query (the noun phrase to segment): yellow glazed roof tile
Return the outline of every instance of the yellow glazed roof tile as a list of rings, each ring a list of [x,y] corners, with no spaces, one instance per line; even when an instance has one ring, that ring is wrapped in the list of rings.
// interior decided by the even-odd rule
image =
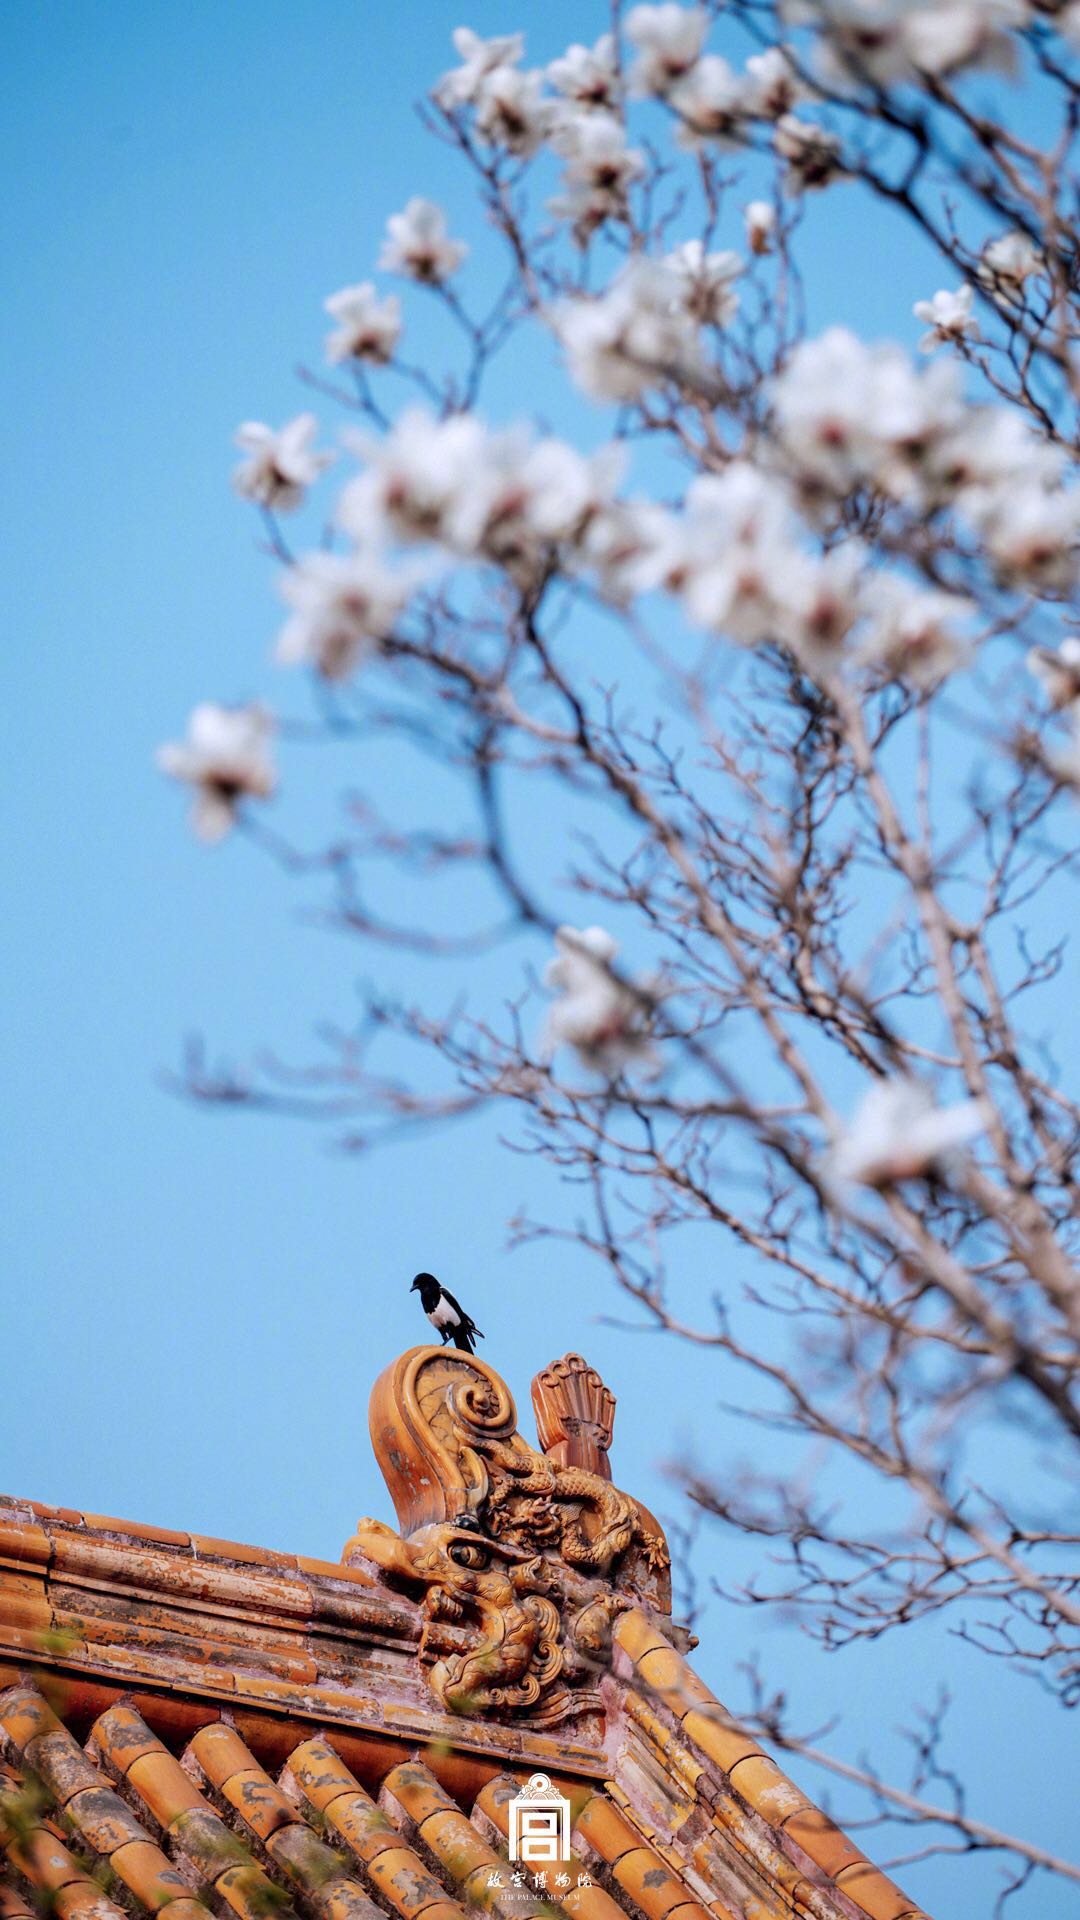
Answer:
[[[917,1909],[808,1798],[715,1697],[683,1655],[690,1636],[670,1620],[669,1554],[656,1520],[612,1481],[608,1459],[615,1399],[580,1356],[569,1355],[536,1376],[540,1453],[518,1433],[510,1389],[484,1361],[434,1348],[413,1348],[388,1368],[373,1389],[371,1433],[401,1528],[361,1520],[340,1565],[65,1508],[0,1499],[0,1757],[47,1805],[32,1844],[7,1862],[1,1920],[23,1920],[47,1891],[61,1920],[136,1920],[172,1908],[171,1920],[200,1920],[204,1888],[242,1920],[264,1920],[269,1905],[328,1920],[463,1920],[466,1907],[501,1920],[537,1920],[545,1902],[578,1920],[922,1920]],[[569,1800],[574,1850],[543,1889],[508,1861],[508,1805],[537,1776]]]

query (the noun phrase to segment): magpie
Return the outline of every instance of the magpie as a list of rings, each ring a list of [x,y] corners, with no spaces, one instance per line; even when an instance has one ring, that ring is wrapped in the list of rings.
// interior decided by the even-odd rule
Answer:
[[[461,1350],[471,1353],[475,1352],[474,1339],[485,1337],[451,1293],[442,1286],[434,1275],[422,1271],[415,1276],[409,1291],[419,1291],[424,1311],[431,1325],[439,1332],[444,1346],[451,1341]]]

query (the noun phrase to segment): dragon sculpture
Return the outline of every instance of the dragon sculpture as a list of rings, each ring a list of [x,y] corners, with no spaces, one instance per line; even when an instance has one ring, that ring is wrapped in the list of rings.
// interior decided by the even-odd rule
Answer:
[[[611,1624],[617,1613],[637,1603],[667,1613],[669,1556],[663,1534],[642,1506],[610,1483],[606,1457],[615,1402],[578,1355],[557,1363],[534,1384],[542,1436],[556,1435],[544,1453],[521,1439],[510,1392],[486,1362],[423,1347],[405,1355],[378,1380],[372,1396],[372,1438],[399,1515],[400,1533],[375,1520],[362,1519],[342,1558],[366,1562],[420,1596],[422,1627],[419,1656],[430,1685],[443,1706],[456,1714],[512,1713],[540,1726],[599,1707],[599,1697],[590,1685],[608,1665]],[[445,1652],[446,1627],[465,1631],[465,1649]],[[582,1398],[606,1415],[606,1427],[581,1415]],[[564,1462],[568,1450],[577,1460],[594,1458],[600,1470]]]

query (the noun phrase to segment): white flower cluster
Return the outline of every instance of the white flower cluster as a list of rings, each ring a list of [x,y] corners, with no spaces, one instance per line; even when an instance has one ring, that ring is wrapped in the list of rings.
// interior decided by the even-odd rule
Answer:
[[[1080,524],[1080,488],[1063,487],[1064,456],[1038,436],[1015,409],[965,403],[956,366],[940,359],[920,371],[895,344],[867,345],[844,328],[835,328],[798,348],[773,386],[776,435],[796,477],[811,488],[839,498],[859,487],[868,487],[925,511],[953,506],[979,537],[1002,583],[1052,595],[1066,591],[1076,578]]]
[[[571,1046],[585,1066],[612,1079],[632,1064],[650,1065],[654,1057],[648,1028],[657,990],[656,982],[623,983],[613,969],[619,945],[605,929],[595,926],[581,930],[562,925],[555,933],[556,954],[545,969],[544,982],[557,995],[548,1013],[541,1050],[550,1057],[563,1045]]]
[[[427,286],[442,287],[460,267],[469,252],[465,243],[450,238],[443,209],[430,200],[414,196],[402,211],[389,217],[378,266]],[[323,305],[336,324],[326,341],[326,356],[331,365],[354,361],[379,366],[388,364],[394,357],[402,332],[401,301],[393,294],[380,299],[371,280],[344,288],[327,298]]]
[[[871,82],[883,87],[916,80],[920,75],[943,76],[974,65],[1012,72],[1017,52],[1011,35],[1029,23],[1035,9],[1024,0],[786,0],[783,11],[790,24],[810,24],[820,34],[816,50],[817,66],[823,80],[833,87]]]
[[[667,380],[701,379],[706,368],[700,341],[700,318],[703,306],[718,318],[730,319],[738,302],[730,286],[741,265],[734,254],[687,255],[685,251],[678,259],[634,261],[598,297],[564,300],[550,316],[566,355],[570,375],[583,391],[600,402],[631,402]]]
[[[521,584],[534,582],[554,563],[590,578],[615,603],[658,588],[678,597],[691,624],[745,647],[775,642],[791,648],[805,670],[820,677],[850,664],[929,686],[965,658],[957,630],[971,612],[966,601],[872,569],[859,541],[844,541],[825,554],[811,549],[788,482],[744,461],[693,481],[678,509],[618,497],[624,452],[613,444],[586,456],[556,437],[536,437],[524,427],[495,433],[470,413],[439,418],[417,408],[404,413],[382,441],[356,441],[363,465],[341,494],[336,520],[353,550],[311,553],[286,571],[281,588],[291,611],[277,647],[280,661],[311,667],[329,681],[343,680],[390,639],[416,587],[443,561],[496,565]],[[712,301],[729,297],[729,273],[691,250],[684,264],[688,281]],[[404,565],[395,549],[429,552]]]
[[[281,661],[311,666],[329,680],[343,679],[390,637],[412,593],[427,573],[423,563],[402,567],[393,549],[431,549],[431,560],[494,564],[520,583],[534,582],[556,560],[570,572],[590,576],[604,595],[619,604],[657,588],[677,596],[691,625],[740,645],[783,644],[817,677],[851,665],[931,686],[966,657],[958,631],[971,613],[968,601],[871,568],[863,544],[851,538],[823,553],[811,549],[789,482],[757,465],[735,460],[722,474],[696,477],[677,509],[618,497],[624,453],[614,444],[586,456],[564,442],[522,428],[493,433],[474,415],[435,416],[417,408],[403,414],[383,440],[356,442],[364,465],[340,496],[338,523],[355,547],[350,554],[318,552],[287,570],[282,588],[292,610],[278,646]],[[602,333],[587,334],[575,309],[568,344],[581,363],[588,359],[593,390],[624,396],[635,388],[637,357],[630,364]],[[690,252],[683,263],[688,283],[711,302],[730,298],[730,270],[720,257]],[[636,326],[668,327],[671,315],[635,305],[629,309]],[[609,297],[585,308],[590,322],[608,311]]]
[[[327,681],[343,681],[391,635],[414,584],[410,577],[389,567],[379,552],[360,549],[350,555],[320,550],[305,556],[283,574],[281,590],[292,611],[279,637],[276,656],[282,664],[312,667]]]
[[[730,249],[707,251],[701,239],[692,239],[683,243],[665,258],[663,265],[676,276],[679,286],[679,305],[701,324],[723,328],[732,323],[738,308],[738,295],[734,283],[743,271],[743,262],[738,253]]]
[[[787,482],[756,465],[736,460],[721,474],[695,478],[677,512],[648,502],[618,501],[596,513],[583,542],[583,563],[593,571],[602,592],[616,602],[659,587],[677,596],[691,625],[745,647],[777,642],[791,649],[806,672],[818,677],[848,668],[895,676],[919,686],[931,686],[968,657],[958,629],[971,618],[971,604],[960,596],[919,587],[901,575],[873,569],[863,543],[851,538],[822,553],[810,549]]]
[[[851,538],[823,553],[811,547],[788,480],[742,460],[693,481],[677,509],[619,497],[623,450],[612,444],[586,456],[565,442],[521,428],[492,432],[472,413],[440,418],[417,408],[402,414],[384,439],[354,443],[363,465],[341,494],[336,518],[353,551],[312,553],[285,572],[282,589],[292,611],[277,648],[282,662],[309,665],[328,680],[343,680],[391,637],[413,592],[442,561],[497,565],[520,584],[534,583],[553,562],[591,579],[615,603],[658,589],[677,596],[691,625],[743,646],[779,643],[790,648],[806,671],[819,677],[851,665],[930,686],[965,658],[958,631],[971,612],[968,601],[871,568],[863,544]],[[634,356],[600,330],[589,332],[577,307],[566,319],[569,352],[588,367],[593,390],[622,397],[635,390],[642,360],[672,353],[671,328],[684,351],[691,352],[694,322],[685,303],[671,316],[671,286],[682,285],[684,302],[725,312],[737,261],[688,247],[674,265],[633,269],[606,298],[583,308],[593,328],[623,298]],[[654,273],[662,279],[664,299],[652,306]],[[395,550],[427,551],[405,566]]]
[[[526,427],[493,433],[472,413],[438,418],[420,408],[404,412],[383,440],[353,439],[362,469],[344,488],[337,507],[337,527],[351,542],[350,551],[320,550],[302,557],[282,574],[282,592],[291,612],[278,641],[277,658],[285,664],[307,666],[329,681],[344,681],[392,637],[412,596],[444,559],[497,565],[520,582],[533,582],[557,557],[574,566],[598,513],[611,510],[623,463],[622,449],[611,445],[587,456],[554,437],[537,437]],[[403,559],[396,549],[413,550]]]
[[[706,142],[725,148],[747,144],[755,123],[773,122],[775,151],[785,164],[785,191],[796,193],[823,188],[842,171],[841,140],[831,129],[800,117],[792,110],[810,94],[788,50],[778,45],[750,58],[740,74],[721,56],[702,50],[709,20],[703,8],[687,8],[669,3],[636,6],[627,17],[626,34],[639,52],[630,76],[631,92],[664,99],[680,123],[679,142],[694,147]]]
[[[575,44],[545,69],[522,70],[523,35],[517,34],[484,40],[469,28],[459,28],[452,38],[463,63],[443,76],[433,94],[448,114],[469,114],[476,135],[495,150],[525,159],[547,144],[564,162],[564,192],[549,204],[555,216],[569,220],[582,240],[605,221],[626,215],[628,189],[646,171],[643,152],[630,144],[624,115],[628,98],[661,98],[675,117],[679,142],[692,148],[707,143],[727,147],[745,144],[758,122],[776,123],[776,147],[786,164],[786,182],[792,192],[826,184],[840,169],[840,143],[830,130],[796,118],[791,109],[808,95],[786,50],[777,46],[750,58],[740,74],[723,57],[705,50],[709,19],[705,9],[667,3],[631,7],[624,32],[633,52],[627,80],[623,82],[615,39],[607,33],[591,47]]]
[[[929,1175],[944,1179],[956,1170],[961,1149],[986,1130],[989,1109],[982,1100],[969,1099],[947,1108],[939,1107],[931,1089],[923,1082],[904,1075],[875,1081],[862,1100],[849,1125],[834,1142],[827,1165],[832,1180],[878,1188],[903,1180]]]
[[[485,40],[464,25],[453,32],[453,42],[463,64],[444,75],[433,91],[435,100],[448,112],[472,109],[476,131],[487,144],[524,158],[534,152],[552,131],[556,117],[555,104],[544,92],[547,77],[541,68],[523,72],[518,65],[524,50],[524,35],[517,33]]]
[[[793,111],[822,97],[801,72],[802,54],[778,45],[748,59],[742,72],[707,47],[711,13],[705,7],[662,0],[630,7],[622,27],[631,53],[624,81],[615,37],[607,33],[590,48],[577,43],[545,68],[521,69],[525,38],[519,33],[484,39],[465,26],[452,35],[462,64],[442,77],[434,97],[447,113],[469,113],[476,134],[494,150],[525,159],[547,143],[565,159],[565,193],[550,205],[557,216],[571,219],[580,238],[625,213],[627,189],[644,171],[643,154],[629,144],[624,115],[628,99],[662,100],[676,120],[681,145],[745,146],[763,121],[775,125],[774,148],[785,164],[785,187],[793,194],[825,186],[843,172],[842,144],[835,131]],[[937,80],[971,68],[1015,68],[1017,32],[1048,13],[1064,37],[1080,43],[1080,6],[1035,5],[1032,0],[787,0],[781,10],[793,28],[809,27],[815,36],[813,58],[822,83],[833,92]]]
[[[1031,650],[1028,657],[1028,667],[1040,683],[1054,712],[1070,710],[1080,706],[1080,638],[1071,635],[1065,639],[1057,650],[1039,647]]]
[[[363,552],[382,551],[390,543],[434,545],[457,559],[494,562],[519,579],[531,580],[561,550],[581,543],[595,515],[612,501],[622,466],[622,450],[609,446],[588,457],[556,437],[535,438],[527,428],[491,433],[475,415],[453,415],[441,420],[417,408],[403,414],[383,441],[359,443],[368,463],[343,492],[339,522]]]
[[[579,43],[572,44],[563,55],[549,64],[547,78],[557,94],[580,110],[610,110],[616,106],[619,96],[618,64],[614,36],[605,33],[590,49]]]
[[[774,142],[776,154],[785,161],[784,189],[789,195],[824,189],[841,171],[841,143],[838,136],[828,128],[803,120],[792,114],[785,114],[777,124]]]
[[[1063,486],[1063,458],[1012,409],[966,403],[949,357],[919,368],[899,346],[869,346],[839,327],[797,348],[770,387],[771,415],[755,457],[694,479],[677,508],[620,496],[621,448],[587,454],[525,428],[493,432],[471,413],[404,412],[379,440],[355,439],[361,470],[346,484],[333,519],[338,542],[289,565],[281,587],[288,609],[277,657],[340,683],[391,643],[418,588],[449,562],[493,566],[530,587],[554,567],[587,579],[615,604],[655,590],[675,596],[692,627],[742,646],[782,645],[819,680],[850,669],[930,688],[967,658],[971,603],[876,565],[854,537],[822,545],[820,532],[849,494],[866,489],[927,518],[953,512],[982,545],[1000,582],[1023,591],[1060,595],[1076,582],[1080,491]],[[665,103],[684,143],[739,141],[765,120],[791,192],[823,186],[843,168],[839,139],[794,110],[813,96],[782,46],[753,57],[740,74],[706,48],[710,12],[666,1],[631,7],[625,18],[626,64],[612,36],[570,48],[545,69],[524,70],[522,34],[484,39],[464,26],[453,37],[462,64],[442,78],[434,96],[447,114],[469,116],[469,135],[522,160],[546,143],[563,163],[565,193],[556,210],[586,231],[619,211],[646,164],[626,133],[627,100],[646,97]],[[656,259],[635,254],[603,292],[565,298],[547,313],[577,386],[600,403],[634,404],[654,389],[678,382],[708,402],[724,393],[717,357],[738,310],[742,255],[692,239]],[[986,56],[1026,9],[1010,0],[928,7],[918,0],[796,0],[789,18],[819,26],[837,60],[905,60],[937,74]],[[244,797],[267,798],[274,786],[264,713],[206,705],[195,710],[187,744],[162,749],[162,767],[197,790],[196,827],[208,839],[226,831]],[[294,510],[335,456],[317,449],[317,420],[306,412],[280,428],[247,421],[236,435],[244,456],[232,476],[237,490],[271,513]],[[916,304],[925,352],[975,336],[975,287],[1003,306],[1015,305],[1046,262],[1023,231],[990,240],[969,283]],[[436,202],[416,197],[389,219],[378,266],[443,294],[468,253]],[[382,367],[394,362],[403,327],[401,301],[366,279],[328,297],[330,364]],[[614,983],[590,929],[561,955],[570,1003]],[[755,200],[743,209],[748,253],[769,254],[782,227],[779,201]],[[1076,746],[1062,777],[1080,779],[1080,691],[1052,701],[1076,720]],[[1077,668],[1067,645],[1036,670],[1072,684]]]

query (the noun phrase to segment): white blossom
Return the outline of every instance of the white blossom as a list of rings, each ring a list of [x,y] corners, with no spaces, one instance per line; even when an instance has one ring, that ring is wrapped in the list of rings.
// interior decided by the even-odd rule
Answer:
[[[674,591],[682,585],[685,571],[686,543],[681,519],[655,502],[616,500],[602,508],[591,519],[582,542],[581,561],[594,576],[599,589],[605,598],[619,606],[662,585]]]
[[[928,1174],[946,1176],[956,1161],[959,1150],[984,1131],[988,1122],[988,1106],[981,1100],[969,1099],[947,1108],[939,1107],[929,1086],[905,1075],[876,1080],[861,1101],[851,1122],[835,1141],[829,1157],[829,1171],[835,1181],[877,1187]]]
[[[278,782],[268,747],[273,725],[269,716],[260,706],[230,707],[208,702],[198,705],[190,716],[186,741],[162,745],[157,752],[157,766],[168,776],[194,788],[192,823],[197,836],[210,844],[222,840],[234,823],[239,807],[246,797],[265,799],[272,794]]]
[[[1080,703],[1074,703],[1070,709],[1071,737],[1068,745],[1065,749],[1054,748],[1047,755],[1048,764],[1060,780],[1080,790]]]
[[[1062,487],[1063,453],[1037,435],[1027,421],[1013,410],[993,405],[966,408],[929,449],[922,474],[924,496],[933,504],[951,500],[981,539],[999,578],[1007,585],[1055,595],[1068,591],[1075,581],[1080,537],[1080,488]]]
[[[1019,301],[1022,297],[1025,280],[1043,270],[1044,262],[1042,254],[1026,234],[1016,229],[988,243],[983,250],[977,275],[995,295],[1005,302]]]
[[[397,296],[391,294],[380,301],[372,282],[368,281],[336,292],[324,302],[325,309],[337,323],[336,329],[326,339],[326,356],[331,363],[341,363],[353,358],[383,365],[392,359],[402,331],[401,306]]]
[[[543,97],[544,73],[539,70],[525,71],[509,66],[497,66],[484,75],[477,90],[475,116],[477,131],[490,144],[522,157],[535,153],[552,126],[553,104]]]
[[[366,469],[345,490],[338,513],[341,523],[365,550],[377,550],[388,538],[411,544],[435,543],[462,559],[493,561],[520,578],[529,578],[555,547],[574,548],[583,538],[593,517],[611,504],[624,461],[623,449],[614,444],[587,456],[555,437],[536,438],[524,427],[491,434],[474,415],[456,415],[440,421],[420,408],[403,413],[384,440],[359,443]],[[392,596],[395,582],[386,574],[374,575]]]
[[[546,74],[552,86],[569,101],[583,109],[610,108],[616,101],[618,90],[618,75],[614,35],[604,34],[591,49],[580,44],[571,45],[563,55],[549,64]]]
[[[772,204],[763,200],[754,200],[744,207],[744,220],[748,244],[755,255],[764,255],[771,251],[777,222],[776,210]]]
[[[531,528],[547,543],[578,539],[595,514],[610,503],[625,464],[625,448],[614,442],[587,456],[555,437],[544,437],[530,446],[520,465],[519,486]]]
[[[626,18],[625,29],[627,37],[638,51],[638,58],[631,75],[633,90],[644,95],[664,95],[690,70],[700,55],[708,27],[708,16],[702,7],[685,7],[672,0],[665,0],[664,4],[634,6]]]
[[[805,96],[807,90],[797,73],[790,57],[784,48],[776,46],[748,59],[746,63],[743,87],[743,110],[752,116],[775,120],[782,118]]]
[[[911,13],[907,28],[907,41],[913,65],[922,72],[941,75],[969,66],[995,67],[1010,74],[1016,69],[1016,50],[1009,33],[1027,24],[1031,10],[1024,0],[931,0],[926,0]]]
[[[843,664],[845,643],[862,610],[861,586],[866,554],[860,542],[851,538],[819,556],[793,549],[785,554],[772,587],[777,606],[777,623],[773,637],[789,646],[807,672],[818,679],[836,671]]]
[[[875,421],[869,409],[873,402],[873,351],[848,330],[834,326],[817,339],[800,344],[773,385],[773,400],[781,438],[801,472],[843,491],[861,481],[873,465],[876,452]]]
[[[280,589],[293,610],[280,635],[276,655],[283,664],[312,666],[327,680],[343,680],[391,634],[409,592],[409,581],[391,572],[377,552],[361,550],[347,555],[329,552],[312,552],[284,574]]]
[[[358,450],[368,459],[366,469],[345,488],[339,507],[340,524],[359,544],[376,546],[391,537],[407,543],[449,542],[451,522],[461,500],[483,472],[488,440],[481,422],[472,414],[455,414],[439,421],[422,408],[409,408],[397,418],[390,433],[381,441],[359,441]]]
[[[526,430],[514,430],[488,439],[485,457],[446,514],[446,538],[455,551],[490,558],[520,577],[529,577],[536,565],[547,560],[553,547],[580,542],[594,516],[610,503],[624,463],[623,449],[614,444],[586,457],[569,444],[551,437],[534,440]]]
[[[816,49],[816,64],[824,79],[833,87],[844,86],[854,81],[870,80],[884,86],[911,77],[912,68],[907,26],[913,11],[913,0],[788,0],[782,9],[788,21],[813,23],[821,35]]]
[[[1008,31],[1024,25],[1031,16],[1026,0],[789,0],[783,11],[790,20],[812,22],[820,34],[817,55],[819,69],[831,85],[871,82],[884,87],[914,79],[918,73],[941,75],[972,65],[995,66],[1011,72],[1016,56]]]
[[[1057,650],[1039,647],[1030,650],[1026,659],[1029,669],[1041,685],[1053,710],[1060,710],[1080,701],[1080,638],[1068,635]]]
[[[644,172],[643,154],[628,145],[624,124],[613,114],[602,111],[586,112],[575,110],[561,117],[552,136],[552,145],[564,160],[565,200],[552,202],[550,211],[575,220],[587,231],[624,211],[628,187]]]
[[[787,646],[807,673],[820,679],[844,667],[850,656],[863,665],[883,667],[917,685],[929,686],[965,657],[954,626],[971,612],[970,603],[956,595],[921,590],[892,576],[867,575],[867,553],[861,541],[849,537],[823,553],[811,552],[785,483],[749,462],[735,461],[719,476],[701,476],[689,487],[681,516],[643,522],[639,544],[627,554],[627,578],[638,591],[660,584],[681,595],[690,622],[737,644],[752,646],[770,642]],[[602,518],[597,529],[601,538],[608,531]]]
[[[739,144],[743,114],[743,92],[739,79],[727,61],[715,53],[703,56],[681,80],[670,89],[669,100],[680,121],[679,139],[681,144],[693,146],[705,139],[729,146]]]
[[[664,263],[683,283],[685,306],[700,323],[724,327],[732,321],[738,308],[738,294],[733,284],[743,271],[743,261],[733,249],[707,253],[700,239],[694,238],[683,243],[666,256]]]
[[[868,482],[901,496],[916,489],[938,439],[963,417],[954,364],[939,359],[918,371],[902,349],[888,342],[870,347],[844,328],[830,328],[817,339],[800,344],[773,386],[773,399],[781,441],[802,475],[841,492]]]
[[[972,311],[975,289],[965,282],[955,291],[944,289],[938,290],[931,299],[916,302],[913,309],[914,314],[928,329],[919,342],[920,352],[927,353],[933,351],[940,344],[959,341],[967,334],[977,332],[977,325]]]
[[[639,261],[626,268],[607,291],[597,298],[565,300],[554,312],[553,321],[565,351],[573,380],[590,396],[601,401],[631,401],[666,378],[697,368],[700,359],[695,325],[683,306],[678,278],[659,262]]]
[[[692,623],[740,644],[752,645],[781,636],[785,614],[785,589],[790,586],[797,593],[803,582],[793,580],[804,559],[795,543],[796,525],[788,491],[780,482],[749,462],[735,460],[719,475],[698,476],[687,490],[683,520],[684,550],[679,573],[684,607]]]
[[[870,631],[858,650],[861,664],[884,668],[900,679],[928,689],[966,661],[969,649],[956,630],[959,622],[969,618],[974,609],[970,600],[935,589],[921,589],[891,573],[875,575],[864,594],[864,607],[870,618]]]
[[[841,144],[839,137],[830,129],[801,119],[790,113],[784,115],[776,125],[774,140],[776,153],[787,164],[784,179],[785,191],[792,194],[821,189],[828,185],[842,169],[840,164]]]
[[[387,222],[386,235],[378,263],[381,269],[400,273],[421,283],[440,284],[452,276],[469,252],[466,243],[451,239],[448,234],[445,214],[438,205],[422,197],[412,197],[402,212],[390,216]]]
[[[564,1045],[571,1046],[585,1065],[612,1078],[633,1062],[647,1062],[653,1057],[647,1029],[653,990],[643,984],[635,990],[613,977],[612,969],[619,947],[610,934],[598,926],[580,930],[562,925],[555,933],[556,954],[545,970],[544,983],[558,995],[549,1011],[543,1038],[543,1050],[548,1057]]]
[[[1080,489],[1047,488],[1035,482],[966,494],[963,509],[979,532],[1000,578],[1007,584],[1053,594],[1068,592],[1077,577],[1077,550],[1080,539]]]
[[[234,441],[248,456],[234,468],[233,483],[237,492],[271,511],[291,511],[302,503],[307,489],[333,460],[333,454],[315,451],[314,444],[319,425],[312,413],[304,413],[277,430],[261,422],[244,422],[237,431]]]
[[[998,406],[974,406],[955,412],[937,442],[930,448],[924,475],[928,492],[934,500],[955,499],[974,514],[984,511],[991,497],[1019,482],[1049,489],[1058,483],[1062,469],[1062,453],[1037,436],[1023,416],[1014,409]]]
[[[464,64],[444,75],[434,88],[434,98],[446,109],[474,104],[482,82],[489,73],[498,68],[512,65],[520,59],[524,50],[524,36],[520,33],[484,39],[469,27],[461,26],[453,31],[452,41]]]

